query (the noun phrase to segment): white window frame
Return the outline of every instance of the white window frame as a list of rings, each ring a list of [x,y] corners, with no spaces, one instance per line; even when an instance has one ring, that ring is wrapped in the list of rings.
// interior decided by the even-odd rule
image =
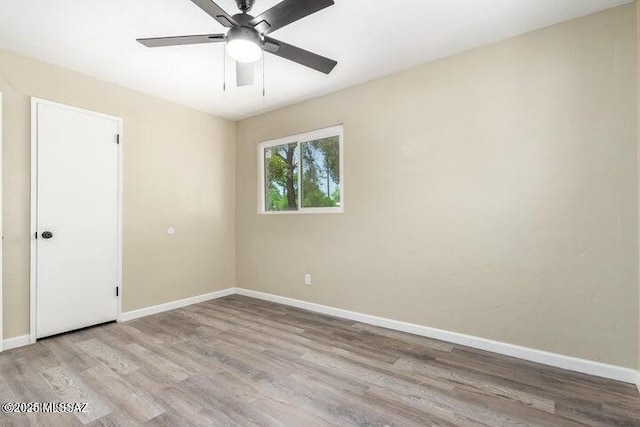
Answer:
[[[308,132],[262,142],[258,146],[258,213],[265,215],[317,214],[343,213],[345,204],[344,189],[344,129],[342,124]],[[288,144],[297,143],[299,152],[301,143],[336,136],[339,138],[339,153],[340,159],[339,163],[340,173],[340,206],[334,207],[302,207],[302,181],[301,165],[302,161],[301,154],[299,154],[299,164],[300,172],[298,175],[298,210],[276,211],[267,211],[265,208],[265,164],[264,153],[266,148]]]

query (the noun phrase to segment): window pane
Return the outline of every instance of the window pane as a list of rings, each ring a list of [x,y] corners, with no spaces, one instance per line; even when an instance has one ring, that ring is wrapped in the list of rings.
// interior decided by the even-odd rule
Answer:
[[[265,148],[264,152],[265,172],[265,211],[285,211],[298,209],[298,172],[299,156],[297,143],[293,143],[273,147]]]
[[[339,207],[341,203],[340,170],[340,161],[339,136],[335,136],[301,143],[302,159],[302,207]]]

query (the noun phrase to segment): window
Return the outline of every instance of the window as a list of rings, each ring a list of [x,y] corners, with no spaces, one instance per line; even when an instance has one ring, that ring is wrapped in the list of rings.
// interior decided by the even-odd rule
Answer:
[[[261,143],[259,147],[259,211],[266,214],[287,213],[332,213],[344,212],[343,178],[343,129],[341,125],[329,128]]]

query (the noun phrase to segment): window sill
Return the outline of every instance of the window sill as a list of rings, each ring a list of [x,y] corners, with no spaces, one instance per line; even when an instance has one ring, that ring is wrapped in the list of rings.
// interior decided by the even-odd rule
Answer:
[[[304,210],[290,211],[261,211],[257,213],[260,215],[264,215],[268,216],[275,215],[298,215],[321,214],[340,214],[344,213],[344,208],[305,208]]]

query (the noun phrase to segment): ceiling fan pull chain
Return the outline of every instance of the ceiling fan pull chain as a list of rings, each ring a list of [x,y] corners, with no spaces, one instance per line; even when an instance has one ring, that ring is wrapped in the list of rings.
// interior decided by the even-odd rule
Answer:
[[[263,51],[262,60],[262,73],[263,95],[263,99],[266,95],[265,82],[265,56]]]
[[[222,53],[223,55],[223,92],[226,92],[226,40],[225,43],[225,48]]]

